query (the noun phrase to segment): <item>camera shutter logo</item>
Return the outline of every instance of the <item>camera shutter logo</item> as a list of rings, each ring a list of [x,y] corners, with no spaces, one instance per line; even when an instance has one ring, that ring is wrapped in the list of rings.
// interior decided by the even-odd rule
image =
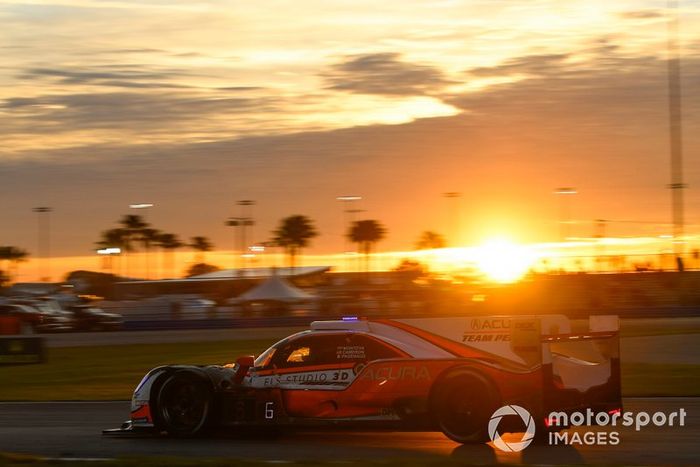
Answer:
[[[493,413],[488,425],[488,433],[495,446],[501,450],[507,452],[518,452],[524,450],[531,443],[534,438],[535,432],[535,421],[527,410],[517,405],[508,405],[500,408]],[[523,438],[517,442],[507,442],[503,440],[497,430],[499,424],[502,418],[509,415],[516,415],[521,418],[526,428]]]

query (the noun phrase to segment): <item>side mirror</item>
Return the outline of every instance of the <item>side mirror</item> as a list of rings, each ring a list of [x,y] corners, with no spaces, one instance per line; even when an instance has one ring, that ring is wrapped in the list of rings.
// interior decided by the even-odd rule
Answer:
[[[232,379],[235,384],[241,384],[248,371],[254,364],[255,356],[244,356],[237,359],[236,362],[237,367],[235,374]]]

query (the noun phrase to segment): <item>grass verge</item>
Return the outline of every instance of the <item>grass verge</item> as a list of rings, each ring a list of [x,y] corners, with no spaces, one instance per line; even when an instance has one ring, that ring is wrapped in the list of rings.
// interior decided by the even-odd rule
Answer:
[[[151,368],[161,365],[176,363],[189,364],[219,364],[232,362],[241,355],[258,354],[274,342],[266,340],[235,340],[217,342],[142,344],[111,346],[48,348],[48,362],[42,364],[0,367],[0,399],[5,401],[20,400],[40,401],[49,400],[129,400],[133,390],[141,379]]]
[[[700,396],[700,365],[686,364],[655,364],[633,363],[625,364],[623,361],[621,370],[623,396],[631,397],[674,396]]]
[[[700,333],[700,318],[691,317],[693,318],[670,318],[666,319],[662,318],[652,319],[625,319],[621,320],[621,337],[658,336],[663,335],[696,334]]]

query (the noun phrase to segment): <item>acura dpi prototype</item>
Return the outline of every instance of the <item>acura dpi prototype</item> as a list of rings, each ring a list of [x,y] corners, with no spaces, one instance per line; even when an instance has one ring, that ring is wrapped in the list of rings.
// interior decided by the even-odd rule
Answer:
[[[614,412],[621,410],[618,318],[614,316],[593,316],[581,326],[560,315],[509,317],[437,318],[394,320],[369,320],[354,318],[311,322],[310,329],[292,335],[278,342],[257,357],[243,356],[235,364],[202,366],[172,365],[152,369],[142,380],[133,394],[130,420],[108,434],[146,430],[173,436],[195,436],[217,427],[293,427],[338,426],[378,429],[440,431],[459,443],[486,441],[489,417],[501,406],[515,404],[525,408],[536,420],[539,434],[548,431],[548,413],[592,410]],[[522,431],[522,427],[512,426],[510,431]]]

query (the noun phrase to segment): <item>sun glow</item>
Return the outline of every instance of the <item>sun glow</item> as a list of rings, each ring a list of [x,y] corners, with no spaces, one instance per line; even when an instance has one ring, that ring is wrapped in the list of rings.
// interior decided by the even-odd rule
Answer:
[[[497,282],[506,283],[514,282],[522,278],[534,264],[536,260],[536,256],[533,251],[523,246],[517,245],[510,241],[505,239],[494,239],[488,241],[475,249],[475,261],[478,268],[490,279]]]

